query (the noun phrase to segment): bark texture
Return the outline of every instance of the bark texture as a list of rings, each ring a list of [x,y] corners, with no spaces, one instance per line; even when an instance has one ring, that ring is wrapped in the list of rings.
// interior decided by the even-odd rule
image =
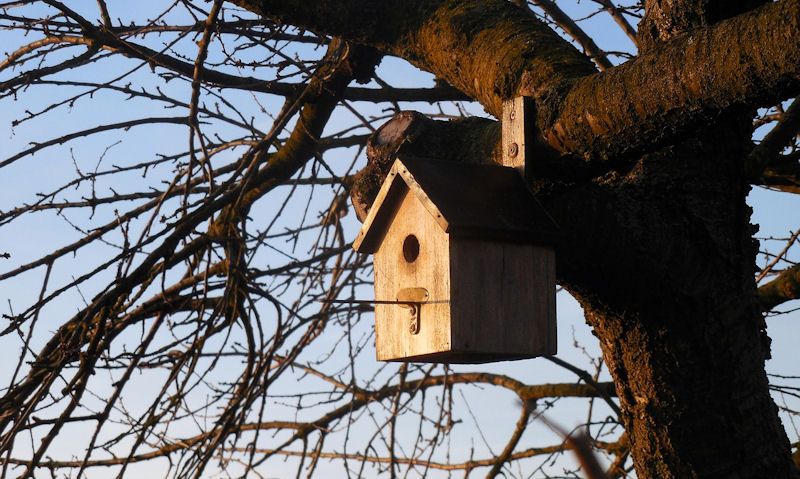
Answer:
[[[703,27],[748,11],[766,3],[764,0],[743,0],[734,2],[723,0],[654,0],[645,2],[646,14],[638,26],[639,47],[643,50],[647,50],[677,35],[696,28]]]
[[[728,109],[750,104],[767,105],[800,93],[800,27],[800,0],[782,0],[710,26],[679,35],[623,65],[598,74],[590,60],[532,16],[520,12],[519,8],[506,1],[398,0],[377,3],[348,0],[337,2],[309,2],[302,0],[234,0],[237,4],[274,19],[374,46],[390,54],[397,55],[434,74],[481,103],[489,113],[499,117],[502,101],[520,93],[536,98],[538,127],[548,142],[550,156],[574,154],[589,162],[636,156],[688,134],[701,125],[721,117]]]
[[[576,240],[571,249],[582,247],[583,259],[564,253],[564,261],[559,263],[563,284],[579,299],[598,339],[616,386],[639,478],[723,478],[790,477],[789,445],[769,394],[763,366],[769,349],[753,283],[755,249],[747,223],[749,212],[744,201],[748,188],[740,181],[744,149],[732,140],[733,134],[711,127],[699,136],[715,141],[692,140],[646,157],[630,173],[587,187],[595,196],[581,206],[597,219],[571,231],[570,238],[592,238],[593,246]],[[570,214],[558,200],[552,206],[560,219]]]
[[[602,280],[577,270],[570,288],[583,304],[587,319],[596,333],[615,381],[638,475],[655,478],[712,477],[716,478],[789,477],[793,474],[788,442],[769,393],[763,363],[769,352],[769,342],[764,332],[753,277],[753,262],[757,251],[749,221],[745,167],[752,112],[745,107],[700,130],[693,137],[644,156],[628,174],[601,186],[611,198],[604,206],[625,232],[639,237],[606,266]],[[657,34],[645,44],[654,51],[674,37],[723,18],[740,12],[744,2],[725,8],[714,2],[650,2],[644,28]],[[716,27],[720,31],[739,20],[735,19]],[[712,43],[724,46],[724,36]],[[694,88],[704,88],[701,80]],[[638,288],[625,287],[633,282]]]

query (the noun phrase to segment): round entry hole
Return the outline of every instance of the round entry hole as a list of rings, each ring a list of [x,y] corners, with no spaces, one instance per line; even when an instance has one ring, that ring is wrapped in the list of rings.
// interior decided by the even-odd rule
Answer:
[[[403,256],[407,263],[411,263],[415,261],[419,255],[420,247],[418,239],[413,234],[407,236],[404,241],[402,246]]]

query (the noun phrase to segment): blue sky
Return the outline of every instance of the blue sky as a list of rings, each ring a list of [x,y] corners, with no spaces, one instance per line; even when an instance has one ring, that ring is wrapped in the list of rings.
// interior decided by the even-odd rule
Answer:
[[[24,202],[36,201],[36,192],[50,191],[74,176],[77,168],[82,171],[151,159],[160,154],[173,154],[186,148],[188,133],[185,126],[163,125],[132,128],[122,137],[116,132],[99,135],[43,150],[4,169],[0,178],[0,210],[5,211]],[[26,110],[35,112],[77,90],[62,88],[30,88],[15,99],[3,98],[0,110],[0,151],[4,158],[26,148],[28,143],[96,125],[151,115],[166,116],[186,114],[148,102],[102,92],[58,109],[37,120],[13,128],[11,122],[24,115]],[[82,237],[73,225],[90,228],[115,218],[114,208],[100,208],[92,215],[89,211],[69,212],[62,217],[53,213],[30,215],[1,228],[0,252],[10,252],[11,260],[0,260],[0,272],[37,257],[43,251],[53,249]],[[519,413],[513,396],[471,387],[463,397],[462,419],[480,424],[488,445],[503,444]],[[585,323],[579,305],[565,293],[558,294],[559,337],[559,357],[580,366],[590,368],[590,358],[599,356],[598,344]],[[784,237],[800,226],[800,197],[756,188],[748,199],[754,210],[753,222],[760,225],[760,237]],[[773,340],[773,358],[767,364],[769,373],[797,376],[795,347],[800,341],[799,312],[768,319],[769,333]],[[542,358],[524,361],[479,366],[455,366],[455,371],[479,370],[509,375],[531,384],[574,381],[574,377]],[[86,284],[81,291],[69,292],[44,312],[38,343],[83,304],[82,294],[87,300],[104,285],[99,283]],[[44,270],[40,268],[0,287],[0,302],[5,313],[9,303],[17,309],[37,298]],[[631,43],[606,15],[596,15],[581,23],[604,50],[630,51]],[[100,245],[59,261],[54,271],[53,283],[64,282],[114,252],[114,247]],[[379,69],[379,76],[395,87],[432,85],[434,79],[400,60],[385,58]],[[225,99],[240,105],[256,119],[256,125],[265,130],[272,122],[260,108],[273,115],[280,106],[279,98],[225,90]],[[125,59],[109,59],[89,68],[71,71],[59,78],[100,80],[112,78],[137,64]],[[98,192],[137,190],[143,184],[158,184],[158,179],[170,176],[169,167],[158,167],[145,179],[133,174],[97,184]],[[132,78],[140,87],[153,88],[157,84],[177,100],[189,101],[189,90],[183,81],[159,82],[149,68],[142,68]],[[563,399],[552,419],[568,428],[585,420],[586,402]],[[109,2],[112,18],[145,17],[138,2]],[[346,109],[338,109],[326,131],[330,133],[354,125],[359,120]],[[347,168],[356,154],[356,149],[334,151],[327,159],[339,172]],[[472,447],[481,452],[483,439],[476,435],[451,438],[455,449],[464,454]],[[7,365],[16,362],[18,338],[2,337],[0,357]],[[537,424],[525,436],[526,443],[540,445],[552,440],[552,434]],[[590,11],[590,2],[559,2],[574,18],[583,17]],[[286,209],[287,224],[295,224],[306,206],[300,197]],[[285,256],[303,253],[286,248],[285,252],[263,257],[264,266],[285,263]],[[14,33],[2,32],[5,52],[28,40]],[[82,0],[73,3],[90,18],[96,18],[94,1]],[[253,210],[253,218],[265,217],[276,205],[266,201]],[[351,216],[346,219],[346,237],[354,239],[360,224]],[[321,356],[339,337],[321,338],[315,346]],[[322,207],[334,192],[320,189],[312,204]],[[382,115],[375,107],[356,103],[355,107],[365,115]],[[143,376],[135,387],[144,394],[155,385]],[[424,104],[405,104],[402,108],[433,112],[437,109]],[[89,192],[91,185],[83,185],[79,191],[66,191],[62,194],[73,198]],[[280,478],[294,469],[289,465],[271,471]],[[67,453],[71,447],[68,435],[56,450]],[[223,136],[235,133],[231,127],[217,126],[218,133]],[[486,115],[478,105],[464,105],[473,114]],[[369,325],[361,324],[354,329],[361,334],[368,334]],[[443,105],[444,113],[457,114],[455,106]],[[345,365],[347,357],[331,358],[331,362]],[[365,360],[358,367],[373,368],[378,365]],[[221,52],[215,49],[209,59],[216,60]],[[87,434],[79,426],[71,434]],[[781,246],[776,242],[769,247],[777,251]],[[327,465],[334,474],[339,466]],[[359,166],[365,162],[362,154],[357,161]],[[0,381],[7,381],[6,374],[0,374]],[[1,72],[0,81],[10,73]],[[100,278],[112,278],[110,272]]]

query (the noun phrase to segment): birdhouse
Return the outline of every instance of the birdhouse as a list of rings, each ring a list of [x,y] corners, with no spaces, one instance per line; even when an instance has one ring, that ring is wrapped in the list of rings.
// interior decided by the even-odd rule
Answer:
[[[555,254],[552,246],[558,228],[526,186],[519,172],[513,168],[497,165],[482,165],[415,159],[398,159],[394,163],[371,208],[354,245],[356,251],[374,254],[376,344],[378,360],[450,363],[477,363],[535,357],[556,353],[555,288]]]

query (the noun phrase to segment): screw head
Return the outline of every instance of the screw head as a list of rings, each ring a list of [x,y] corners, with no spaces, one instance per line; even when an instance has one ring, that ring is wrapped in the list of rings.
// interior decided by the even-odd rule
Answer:
[[[509,155],[511,158],[515,158],[518,154],[519,152],[519,148],[518,144],[514,142],[510,145],[509,150]]]
[[[408,327],[410,334],[414,335],[418,334],[420,330],[419,313],[419,304],[410,304],[410,315]]]
[[[509,111],[509,118],[512,120],[514,120],[516,116],[516,111],[514,109],[511,109],[510,113]]]

